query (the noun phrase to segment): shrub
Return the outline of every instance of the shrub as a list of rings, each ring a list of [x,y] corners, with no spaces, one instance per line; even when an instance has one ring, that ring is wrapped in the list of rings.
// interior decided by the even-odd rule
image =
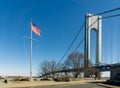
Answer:
[[[37,79],[32,79],[35,81],[37,81]]]
[[[41,81],[52,81],[48,78],[42,78]]]
[[[8,80],[6,79],[5,78],[4,83],[8,83]]]
[[[13,81],[29,81],[29,79],[30,78],[26,77],[15,76],[13,79]]]
[[[21,78],[20,81],[29,81],[29,78]]]
[[[54,81],[62,82],[66,82],[70,81],[70,80],[68,76],[62,76],[55,78]]]
[[[20,78],[22,77],[16,76],[14,78],[13,76],[13,81],[20,81]]]

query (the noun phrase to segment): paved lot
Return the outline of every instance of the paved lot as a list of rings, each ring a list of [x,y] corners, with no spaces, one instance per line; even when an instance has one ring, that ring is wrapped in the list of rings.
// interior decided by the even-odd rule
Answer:
[[[60,82],[48,81],[34,81],[20,82],[10,82],[7,84],[6,84],[2,82],[0,84],[0,88],[120,88],[119,86],[107,85],[108,84],[103,84],[101,83],[106,81],[104,80],[100,80],[86,79],[81,79],[77,81],[64,82]]]
[[[100,86],[94,83],[90,83],[86,84],[65,84],[59,85],[61,84],[57,85],[47,85],[34,87],[21,87],[22,88],[108,88],[110,87],[106,87]],[[19,88],[20,88],[20,87],[19,87]]]

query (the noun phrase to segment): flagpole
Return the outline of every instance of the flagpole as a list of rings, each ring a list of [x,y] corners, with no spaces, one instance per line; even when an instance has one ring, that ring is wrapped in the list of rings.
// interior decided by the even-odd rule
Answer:
[[[30,80],[32,79],[32,29],[30,33]],[[30,23],[32,27],[32,18]],[[30,28],[31,29],[31,28]]]

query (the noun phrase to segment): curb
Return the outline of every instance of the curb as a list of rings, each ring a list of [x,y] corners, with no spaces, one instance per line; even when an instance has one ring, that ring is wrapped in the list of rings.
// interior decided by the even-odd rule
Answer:
[[[108,84],[99,83],[96,85],[109,88],[120,88],[119,86],[110,85]]]

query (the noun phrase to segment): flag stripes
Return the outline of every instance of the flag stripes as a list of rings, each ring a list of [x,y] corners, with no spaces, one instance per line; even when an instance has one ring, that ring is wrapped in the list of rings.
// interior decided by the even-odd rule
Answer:
[[[36,34],[40,36],[41,31],[36,25],[32,23],[31,26],[31,30]]]

